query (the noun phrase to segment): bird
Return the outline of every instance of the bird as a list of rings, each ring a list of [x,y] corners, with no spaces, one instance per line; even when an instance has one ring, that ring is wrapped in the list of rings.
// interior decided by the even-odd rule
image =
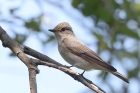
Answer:
[[[126,82],[129,83],[129,80],[121,74],[118,71],[117,73],[117,69],[116,69],[112,66],[107,63],[101,58],[93,51],[89,48],[76,37],[72,29],[72,28],[69,23],[65,22],[61,22],[63,23],[59,23],[54,29],[50,29],[48,30],[54,33],[56,38],[58,42],[58,50],[63,59],[67,62],[73,66],[78,68],[84,70],[82,74],[86,71],[97,70],[101,70],[107,72],[109,72]]]

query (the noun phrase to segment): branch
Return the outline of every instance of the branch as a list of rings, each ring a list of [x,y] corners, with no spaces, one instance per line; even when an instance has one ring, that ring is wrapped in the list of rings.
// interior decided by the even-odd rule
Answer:
[[[82,75],[68,68],[62,66],[58,66],[58,65],[52,63],[39,60],[33,59],[35,61],[31,61],[35,63],[32,64],[36,63],[34,64],[41,65],[50,67],[54,67],[53,68],[61,70],[63,72],[64,72],[69,75],[74,79],[80,82],[91,89],[98,93],[105,93],[105,91],[100,88],[91,81],[82,76],[80,76]]]
[[[31,58],[30,58],[27,56],[25,54],[22,49],[23,49],[22,46],[10,38],[4,30],[0,27],[0,40],[2,41],[2,45],[5,47],[9,47],[7,48],[11,49],[11,51],[15,54],[16,54],[17,57],[27,66],[29,73],[30,88],[31,89],[30,93],[37,93],[36,77],[36,74],[40,72],[39,71],[36,65],[30,64]]]
[[[33,69],[27,69],[29,70],[29,74],[30,88],[30,92],[33,93],[37,93],[37,89],[36,78],[36,74],[37,72]],[[30,60],[30,63],[34,62],[32,61],[34,60]],[[32,65],[37,66],[35,64]]]
[[[36,78],[36,71],[33,69],[29,69],[29,75],[30,87],[30,92],[33,93],[37,93],[37,89]]]
[[[66,67],[66,66],[59,63],[54,60],[43,54],[38,52],[38,51],[32,49],[26,46],[22,46],[24,53],[28,54],[29,55],[34,57],[43,61],[45,61],[56,64],[57,65]]]
[[[47,56],[36,51],[26,46],[21,45],[13,40],[7,35],[6,31],[4,31],[0,26],[0,40],[2,41],[2,45],[5,47],[7,47],[12,50],[14,54],[15,53],[20,60],[28,67],[29,74],[30,88],[30,93],[37,93],[36,75],[36,74],[40,72],[39,71],[37,67],[38,65],[42,65],[52,67],[60,70],[71,76],[71,77],[80,82],[94,91],[98,93],[105,93],[105,91],[104,91],[93,83],[93,82],[87,79],[76,72],[68,68],[68,67],[61,64],[52,59]],[[34,57],[38,59],[32,59],[25,55],[25,53]],[[41,60],[38,60],[39,59]]]
[[[64,72],[72,77],[76,80],[80,82],[91,89],[98,93],[105,93],[105,91],[100,88],[91,81],[82,76],[76,72],[68,68],[68,66],[63,65],[59,63],[54,60],[43,54],[38,52],[38,51],[32,49],[26,46],[23,46],[24,53],[25,53],[36,58],[40,59],[40,61],[35,60],[32,62],[34,62],[38,65],[42,65],[52,67],[60,70]]]

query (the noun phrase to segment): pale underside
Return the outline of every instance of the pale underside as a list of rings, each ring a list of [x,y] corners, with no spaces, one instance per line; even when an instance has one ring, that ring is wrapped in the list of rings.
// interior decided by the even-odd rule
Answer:
[[[62,41],[58,43],[60,44],[64,44],[60,46],[62,47],[58,46],[60,48],[58,48],[61,55],[65,60],[66,61],[73,66],[74,66],[81,69],[86,70],[86,71],[96,69],[94,70],[99,70],[110,71],[108,72],[112,71],[116,71],[117,70],[113,67],[109,65],[105,62],[95,53],[85,45],[76,38],[68,38],[70,39],[64,38],[65,39],[61,40]]]

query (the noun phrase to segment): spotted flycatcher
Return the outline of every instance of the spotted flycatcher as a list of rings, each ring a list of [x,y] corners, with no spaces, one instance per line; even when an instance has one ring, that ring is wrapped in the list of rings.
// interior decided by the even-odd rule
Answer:
[[[73,66],[74,66],[81,69],[85,71],[94,70],[101,70],[112,73],[113,74],[126,82],[129,83],[129,80],[122,75],[118,72],[117,71],[114,67],[108,64],[103,60],[94,52],[79,40],[78,40],[74,34],[74,33],[71,26],[66,22],[64,22],[59,24],[53,29],[48,30],[52,32],[55,34],[55,35],[57,39],[58,43],[58,49],[61,55],[64,59],[66,61]]]

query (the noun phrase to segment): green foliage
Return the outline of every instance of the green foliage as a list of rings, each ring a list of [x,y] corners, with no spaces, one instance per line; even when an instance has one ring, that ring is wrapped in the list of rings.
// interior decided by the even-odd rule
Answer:
[[[123,35],[129,37],[131,37],[138,40],[140,39],[140,36],[138,35],[138,31],[136,31],[132,30],[127,27],[127,22],[132,19],[137,19],[137,22],[139,22],[139,17],[138,12],[134,11],[133,10],[131,2],[126,1],[125,0],[123,4],[119,4],[115,2],[115,0],[83,0],[73,0],[72,5],[76,8],[80,10],[83,14],[83,15],[87,16],[91,16],[96,23],[96,24],[101,20],[102,20],[110,27],[109,31],[107,28],[106,31],[111,38],[110,43],[113,44],[118,39],[116,39],[118,35]],[[102,49],[100,50],[107,48],[109,49],[110,47],[105,44],[108,36],[104,37],[101,34],[97,33],[99,31],[95,31],[94,34],[96,36],[100,43],[99,49]],[[120,11],[122,10],[125,11],[126,15],[126,17],[122,19],[118,14],[120,12],[116,12],[117,10]],[[102,26],[97,26],[100,28],[102,28]],[[137,14],[138,15],[133,15],[133,13]],[[94,15],[95,17],[93,17]],[[96,18],[96,21],[95,19]]]
[[[22,43],[26,40],[27,36],[23,34],[14,34],[16,35],[14,39],[16,41],[21,44],[24,44]]]
[[[136,39],[140,39],[140,37],[137,32],[136,34],[136,31],[130,30],[125,24],[121,24],[120,26],[119,24],[118,31],[116,34],[122,34]]]
[[[112,15],[115,9],[117,8],[118,4],[114,2],[116,1],[112,0],[107,0],[109,1],[101,0],[73,0],[73,1],[72,5],[76,8],[80,10],[85,16],[90,16],[95,15],[97,19],[97,20],[101,18],[102,19],[109,24],[112,25],[114,21],[113,15]]]
[[[135,77],[136,80],[140,80],[137,78],[139,78],[138,73],[139,75],[140,67],[139,68],[140,63],[140,59],[138,57],[140,53],[138,44],[140,40],[140,35],[138,29],[139,29],[140,21],[139,17],[140,13],[140,4],[138,4],[133,1],[129,0],[130,1],[125,0],[121,0],[124,1],[120,4],[116,2],[114,2],[118,0],[73,0],[72,5],[77,9],[85,16],[91,17],[94,22],[95,22],[95,26],[101,29],[102,29],[104,25],[102,26],[98,26],[97,24],[102,21],[102,22],[106,23],[109,27],[109,28],[110,29],[106,28],[102,31],[103,33],[98,33],[98,30],[92,32],[94,36],[98,39],[99,44],[98,45],[98,52],[99,54],[103,52],[104,50],[108,50],[111,54],[110,56],[109,63],[112,64],[114,59],[115,58],[119,60],[121,64],[121,62],[123,58],[130,58],[128,59],[134,58],[138,60],[139,61],[138,66],[137,65],[134,69],[128,70],[123,67],[124,69],[127,73],[129,78]],[[127,49],[122,45],[125,45],[125,41],[126,39],[128,40],[133,37],[133,41],[134,39],[136,43],[132,46],[136,47],[135,51],[131,52],[127,52],[131,49]],[[104,81],[109,85],[106,77],[109,74],[102,72],[99,75],[99,77],[103,77]],[[115,42],[121,42],[121,47],[117,49],[114,46]],[[132,25],[127,25],[130,20],[132,20],[136,21],[138,25],[134,25],[135,24],[131,23]],[[120,93],[119,90],[115,92],[115,90],[112,90],[113,93]],[[137,29],[131,29],[131,26],[136,26]],[[134,64],[137,64],[136,60],[135,62],[134,60]],[[103,34],[105,31],[108,34]],[[127,61],[125,64],[127,65]],[[125,86],[126,85],[122,86],[125,87]],[[131,45],[131,42],[130,43]],[[110,87],[111,89],[111,86]]]
[[[49,39],[47,39],[47,40],[42,43],[45,44],[46,44],[53,41],[55,38],[54,36],[50,35],[49,34]]]
[[[34,20],[36,19],[31,19],[30,21],[26,22],[25,23],[25,27],[26,27],[33,30],[34,31],[40,31],[40,23],[36,21]]]

